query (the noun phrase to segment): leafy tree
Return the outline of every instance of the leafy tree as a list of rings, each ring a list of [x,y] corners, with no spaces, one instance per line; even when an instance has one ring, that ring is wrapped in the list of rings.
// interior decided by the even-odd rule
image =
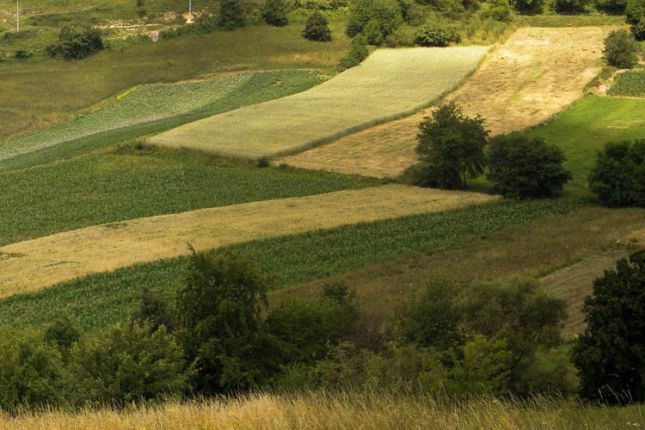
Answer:
[[[445,26],[439,23],[428,23],[418,29],[415,38],[415,44],[422,46],[436,46],[440,47],[447,46],[452,42],[460,43],[461,37],[453,28]]]
[[[634,67],[637,61],[637,55],[639,51],[639,46],[634,37],[635,36],[626,30],[615,30],[610,33],[606,39],[603,53],[605,61],[610,65],[615,67],[628,69]]]
[[[512,353],[508,348],[506,338],[487,338],[481,335],[476,335],[473,339],[465,344],[462,349],[462,357],[458,362],[452,372],[455,387],[453,389],[459,393],[504,395],[509,392],[512,361]]]
[[[640,251],[629,258],[618,261],[615,270],[606,271],[604,276],[595,280],[593,286],[593,293],[585,302],[584,309],[587,327],[583,335],[578,338],[573,354],[573,360],[580,373],[581,380],[580,393],[582,397],[591,400],[600,399],[604,401],[623,403],[627,401],[639,402],[645,400],[645,315],[645,251]]]
[[[47,49],[51,56],[61,55],[65,60],[77,60],[85,58],[104,49],[104,43],[99,30],[90,28],[80,29],[69,26],[64,26],[60,31],[58,44],[49,46]]]
[[[490,0],[486,3],[488,4],[488,8],[480,13],[483,18],[490,18],[502,22],[508,22],[512,21],[512,8],[508,0]]]
[[[491,142],[488,157],[489,172],[487,176],[493,182],[495,192],[511,198],[534,198],[547,197],[561,192],[565,183],[571,179],[571,174],[562,168],[562,164],[565,159],[564,153],[558,147],[547,145],[543,139],[521,135],[495,137]]]
[[[221,0],[220,2],[219,13],[217,23],[218,27],[228,31],[229,31],[246,26],[246,22],[242,8],[239,0]]]
[[[362,35],[357,35],[352,41],[348,54],[343,58],[339,64],[338,69],[341,71],[343,71],[359,64],[363,61],[368,57],[369,53],[367,46],[367,42],[366,38]]]
[[[287,6],[285,0],[266,0],[263,12],[263,17],[266,23],[270,25],[280,27],[288,25]]]
[[[403,20],[400,6],[396,0],[357,0],[350,5],[350,15],[346,31],[349,36],[353,37],[362,32],[366,33],[366,37],[370,37],[366,30],[373,34],[378,33],[381,41],[389,35],[402,24]]]
[[[1,330],[0,335],[0,411],[14,413],[21,409],[33,409],[49,406],[54,407],[66,404],[63,369],[60,352],[54,347],[44,341],[37,333],[30,331],[17,331]]]
[[[627,0],[596,0],[595,4],[597,9],[604,12],[611,14],[615,14],[619,15],[624,13],[627,4]]]
[[[628,0],[627,6],[625,12],[626,16],[626,20],[631,26],[631,30],[636,40],[640,41],[645,40],[645,0]]]
[[[109,405],[125,405],[129,403],[150,400],[160,400],[167,396],[179,396],[188,389],[189,372],[185,370],[185,364],[182,350],[163,327],[153,333],[149,327],[131,324],[125,327],[117,327],[101,335],[84,338],[73,347],[70,366],[81,402],[86,404]]]
[[[589,177],[589,187],[598,197],[603,204],[610,207],[629,206],[645,206],[645,138],[631,143],[626,141],[614,143],[608,143],[602,151],[598,153],[596,164]]]
[[[511,0],[511,4],[515,10],[519,13],[524,14],[536,14],[541,12],[544,4],[544,0]]]
[[[241,255],[227,251],[216,255],[193,253],[189,265],[189,274],[185,286],[178,292],[177,313],[180,329],[178,334],[182,341],[188,359],[196,368],[195,388],[199,393],[207,394],[227,392],[257,387],[270,374],[265,363],[273,357],[269,353],[270,341],[263,336],[261,314],[266,305],[267,281],[262,278],[253,264]]]
[[[65,317],[57,320],[50,324],[46,329],[44,335],[44,340],[51,345],[55,346],[63,355],[65,359],[73,344],[74,344],[80,340],[81,336],[79,331],[69,318]]]
[[[174,331],[176,326],[176,318],[166,299],[160,293],[152,291],[147,288],[143,288],[139,308],[131,317],[131,322],[140,325],[146,325],[150,330],[155,331],[163,325],[169,333]]]
[[[306,21],[304,31],[303,29],[302,36],[307,39],[314,41],[331,41],[331,34],[328,25],[328,21],[320,11],[316,10],[310,14]]]
[[[558,13],[564,14],[577,13],[581,13],[585,11],[586,7],[589,3],[589,0],[555,0],[553,6],[554,10]]]
[[[487,141],[488,134],[483,125],[484,120],[479,117],[469,118],[464,115],[462,109],[453,103],[449,103],[436,110],[431,117],[426,118],[420,125],[419,143],[416,150],[420,157],[420,164],[409,171],[418,185],[452,189],[465,187],[469,178],[476,177],[482,173],[485,164],[484,147]]]
[[[369,44],[372,45],[378,46],[384,41],[385,37],[379,23],[376,19],[372,18],[367,23],[363,29],[362,33],[366,38]]]

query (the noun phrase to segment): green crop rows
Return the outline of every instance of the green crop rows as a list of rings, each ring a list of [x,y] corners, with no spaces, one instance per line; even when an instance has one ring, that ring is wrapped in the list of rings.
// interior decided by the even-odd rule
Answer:
[[[619,74],[615,79],[613,84],[608,92],[609,95],[624,96],[629,96],[640,97],[645,96],[645,69],[639,69],[637,70],[629,71]]]

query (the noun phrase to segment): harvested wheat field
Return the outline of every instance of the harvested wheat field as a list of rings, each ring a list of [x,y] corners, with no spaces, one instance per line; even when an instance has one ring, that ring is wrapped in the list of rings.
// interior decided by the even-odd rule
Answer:
[[[465,76],[476,68],[488,48],[476,47],[387,49],[376,51],[363,63],[308,91],[280,99],[243,108],[184,125],[151,138],[150,143],[173,147],[184,147],[217,153],[221,155],[248,158],[283,155],[300,151],[320,143],[329,141],[374,124],[410,114],[422,108],[457,86]]]
[[[139,219],[125,222],[91,227],[0,247],[0,297],[35,290],[92,273],[110,271],[130,265],[188,254],[189,242],[197,250],[205,250],[238,243],[278,236],[302,233],[315,230],[335,228],[340,226],[454,209],[494,200],[498,197],[478,193],[441,191],[394,185],[359,190],[343,191],[312,196],[256,202]]]
[[[575,28],[523,28],[514,33],[506,43],[490,54],[479,69],[455,92],[446,99],[460,104],[467,115],[481,115],[486,121],[486,125],[493,135],[520,130],[545,122],[554,115],[564,110],[583,95],[584,87],[600,72],[603,42],[611,27],[579,27]],[[418,124],[433,111],[429,109],[412,116],[380,125],[342,138],[332,143],[280,160],[296,167],[378,177],[396,177],[416,161],[415,147]]]

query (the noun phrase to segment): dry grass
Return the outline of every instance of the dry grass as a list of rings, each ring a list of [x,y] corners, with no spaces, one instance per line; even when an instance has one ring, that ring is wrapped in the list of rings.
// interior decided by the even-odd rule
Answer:
[[[463,106],[465,113],[469,115],[481,115],[493,135],[524,129],[542,123],[565,109],[583,95],[584,87],[600,72],[603,41],[611,27],[582,27],[578,28],[523,28],[514,33],[505,44],[489,55],[480,68],[455,92],[446,98]],[[379,177],[397,176],[416,161],[415,149],[418,124],[431,113],[430,109],[410,117],[380,125],[340,139],[330,144],[284,159],[286,163],[297,167]]]
[[[312,430],[335,429],[421,429],[452,430],[487,429],[492,430],[569,429],[573,428],[607,430],[642,427],[645,423],[643,406],[636,405],[624,408],[604,408],[584,406],[571,402],[537,399],[524,402],[502,402],[492,399],[471,400],[458,403],[441,402],[427,396],[399,396],[383,394],[332,394],[309,393],[297,395],[256,394],[238,398],[186,403],[171,403],[119,412],[114,410],[86,411],[74,415],[58,412],[20,416],[16,418],[0,417],[0,430],[95,430],[99,429],[148,430],[175,429],[198,430],[233,429],[240,430],[263,429],[272,430],[303,429]]]
[[[218,153],[222,155],[251,158],[282,155],[297,152],[383,121],[410,114],[422,108],[452,89],[469,73],[474,70],[488,48],[482,47],[457,47],[453,48],[418,48],[378,50],[363,63],[308,91],[278,100],[247,107],[185,125],[151,138],[151,143],[175,147],[185,147]]]
[[[343,191],[305,197],[265,201],[138,219],[130,221],[86,228],[10,245],[0,248],[0,297],[35,290],[92,273],[110,271],[130,265],[183,255],[189,252],[187,244],[191,244],[199,251],[243,242],[367,222],[460,208],[493,200],[498,197],[476,193],[440,191],[394,185],[351,191]]]

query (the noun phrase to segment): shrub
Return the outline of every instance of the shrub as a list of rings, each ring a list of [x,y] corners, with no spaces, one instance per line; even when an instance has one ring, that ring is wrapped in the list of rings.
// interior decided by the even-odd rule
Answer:
[[[219,13],[217,23],[218,27],[228,31],[243,27],[245,26],[246,22],[242,8],[239,0],[220,0]]]
[[[355,37],[352,41],[349,52],[341,61],[338,67],[340,71],[346,70],[359,64],[363,61],[368,57],[369,53],[367,46],[367,41],[363,34]]]
[[[357,0],[350,5],[350,15],[346,31],[349,36],[353,37],[362,32],[370,25],[370,27],[378,27],[383,39],[393,32],[403,21],[401,9],[396,0]]]
[[[641,41],[645,40],[645,18],[644,18],[637,24],[635,24],[631,26],[631,31],[634,36],[635,40]]]
[[[619,15],[624,13],[627,4],[627,0],[596,0],[595,4],[597,9],[604,12],[611,14],[615,14]]]
[[[303,29],[302,36],[307,39],[314,41],[331,41],[331,34],[328,26],[328,22],[324,15],[316,9],[315,11],[310,14],[306,21],[304,31]]]
[[[167,331],[172,332],[176,326],[176,318],[166,299],[160,293],[152,291],[147,288],[143,288],[139,307],[131,317],[131,323],[136,324],[141,326],[146,325],[150,330],[155,331],[163,326]]]
[[[611,32],[605,40],[604,54],[604,58],[608,65],[620,68],[631,68],[637,63],[637,55],[639,51],[639,46],[631,33],[625,30],[616,30]]]
[[[415,45],[415,33],[414,28],[399,28],[393,32],[385,39],[384,44],[389,47],[395,48],[396,47],[410,47]]]
[[[178,292],[177,315],[180,329],[178,335],[182,341],[188,361],[195,365],[197,372],[194,387],[198,393],[209,394],[243,390],[259,386],[268,373],[264,367],[264,360],[272,358],[268,350],[262,351],[264,340],[261,335],[261,313],[266,306],[267,283],[260,275],[252,262],[240,255],[228,251],[215,255],[194,252],[189,262],[187,284]]]
[[[51,56],[61,55],[65,60],[77,60],[85,58],[104,49],[104,43],[99,30],[88,28],[83,30],[69,26],[64,26],[60,31],[58,44],[50,46],[46,49]]]
[[[555,0],[553,6],[554,10],[558,13],[564,14],[571,13],[580,13],[585,11],[585,9],[589,2],[589,0]]]
[[[117,327],[98,336],[84,338],[73,348],[70,367],[77,386],[77,392],[83,404],[91,405],[120,405],[149,400],[160,400],[168,396],[178,396],[188,389],[189,373],[185,370],[183,352],[163,327],[153,332],[149,327],[133,325],[125,327]]]
[[[17,50],[14,54],[14,59],[24,60],[29,59],[33,57],[33,53],[30,51],[22,49],[19,50]]]
[[[483,171],[485,160],[483,149],[486,143],[488,134],[483,125],[483,120],[479,117],[469,118],[464,115],[462,109],[455,104],[451,103],[442,106],[420,124],[419,143],[416,150],[420,157],[420,163],[409,171],[414,180],[418,185],[452,189],[465,187],[469,178],[479,176]]]
[[[562,167],[565,157],[563,151],[552,145],[547,145],[543,139],[518,135],[511,136],[500,136],[491,141],[488,157],[489,172],[487,176],[493,183],[495,192],[510,198],[533,198],[548,197],[561,192],[565,183],[572,178],[571,174]]]
[[[384,35],[381,29],[379,22],[375,19],[370,19],[363,29],[362,33],[365,37],[368,43],[368,44],[377,46],[381,44],[384,39]]]
[[[631,206],[645,206],[645,138],[632,143],[628,142],[608,143],[602,151],[598,153],[596,164],[589,177],[589,187],[598,197],[603,204],[610,207]]]
[[[503,395],[509,392],[513,354],[509,351],[506,339],[502,338],[487,338],[481,335],[475,335],[473,339],[465,344],[461,351],[462,358],[457,363],[452,372],[454,383],[453,390],[458,393]]]
[[[416,26],[420,25],[425,22],[426,16],[426,9],[420,5],[413,1],[409,0],[399,0],[399,5],[401,12],[403,18],[406,23],[412,26]]]
[[[544,4],[544,0],[512,0],[511,3],[513,7],[518,13],[527,14],[536,14],[541,12]]]
[[[441,46],[439,47],[447,46],[452,42],[458,43],[461,39],[457,31],[450,27],[448,27],[438,23],[428,23],[419,28],[416,34],[415,41],[416,44],[422,46]]]
[[[287,6],[284,0],[266,0],[263,12],[263,17],[266,23],[273,26],[277,26],[279,27],[288,25]]]
[[[452,20],[459,20],[464,16],[465,10],[464,3],[460,0],[434,0],[432,3],[437,11],[446,18]]]
[[[645,324],[645,251],[640,251],[629,258],[618,261],[615,270],[606,271],[603,277],[596,279],[593,284],[593,293],[585,302],[584,309],[587,326],[584,333],[578,338],[573,354],[573,360],[580,373],[581,380],[580,393],[583,398],[620,403],[632,401],[637,402],[645,400],[645,339],[643,335]]]
[[[72,346],[74,344],[79,341],[81,335],[79,331],[69,318],[61,318],[50,324],[46,329],[44,335],[44,340],[48,343],[56,347],[61,352],[66,353]]]
[[[487,18],[502,22],[510,22],[512,19],[512,8],[508,0],[490,0],[486,3],[488,4],[488,8],[481,13],[482,18],[486,19]]]
[[[60,353],[52,346],[48,344],[35,332],[27,331],[20,332],[4,330],[0,333],[0,411],[15,413],[22,409],[35,409],[49,406],[55,407],[65,404],[65,388],[63,382],[63,369]]]
[[[626,22],[630,24],[635,25],[644,20],[645,20],[645,0],[628,0],[627,5],[625,10]]]

